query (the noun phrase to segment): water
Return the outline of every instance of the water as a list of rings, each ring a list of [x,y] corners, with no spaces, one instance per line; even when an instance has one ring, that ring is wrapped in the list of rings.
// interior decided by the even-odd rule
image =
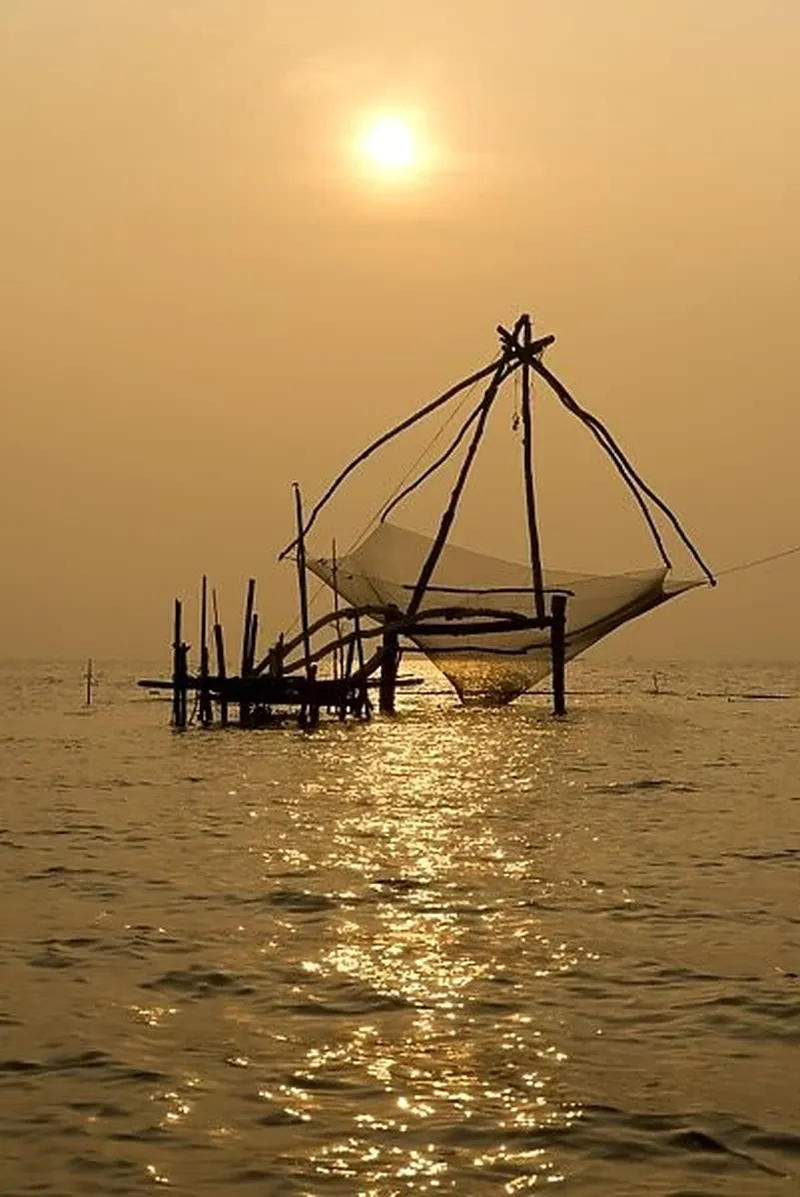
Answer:
[[[797,670],[664,670],[655,695],[649,670],[574,667],[570,681],[585,691],[562,723],[533,700],[499,712],[458,709],[445,699],[404,696],[401,716],[358,727],[327,726],[308,738],[293,730],[170,734],[167,707],[130,686],[135,670],[106,670],[92,711],[81,709],[80,667],[6,666],[0,672],[0,891],[2,934],[0,1005],[0,1188],[4,1195],[139,1194],[161,1185],[184,1194],[519,1194],[552,1185],[575,1194],[782,1194],[797,1191],[800,1172],[800,785],[795,766],[800,700],[725,697],[755,692],[799,693]]]

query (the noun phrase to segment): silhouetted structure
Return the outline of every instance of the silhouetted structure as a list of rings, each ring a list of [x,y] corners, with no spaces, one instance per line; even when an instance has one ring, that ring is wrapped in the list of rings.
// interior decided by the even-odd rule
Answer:
[[[221,725],[229,722],[230,705],[238,705],[240,727],[262,726],[289,714],[305,728],[314,728],[323,709],[344,717],[368,718],[372,710],[368,690],[376,674],[381,712],[394,712],[402,638],[426,653],[452,681],[461,697],[499,702],[511,700],[548,672],[552,674],[554,713],[565,714],[565,663],[615,628],[699,582],[664,584],[671,565],[655,516],[662,515],[712,585],[715,580],[670,509],[643,480],[603,423],[580,406],[540,358],[555,337],[534,338],[530,316],[521,315],[511,331],[499,326],[500,356],[407,418],[366,447],[339,474],[305,520],[299,487],[294,483],[297,534],[280,559],[294,551],[297,569],[300,633],[291,639],[281,635],[261,660],[257,659],[258,618],[253,578],[248,585],[242,632],[240,676],[228,676],[215,593],[213,635],[217,658],[215,674],[211,672],[208,646],[207,581],[202,580],[199,672],[193,678],[188,670],[188,647],[182,640],[182,603],[175,603],[172,681],[146,684],[173,690],[173,726],[183,729],[189,720],[187,694],[196,693],[198,722],[211,727],[216,702]],[[569,576],[575,580],[548,582],[542,563],[533,458],[532,375],[544,380],[563,406],[587,428],[610,459],[640,509],[664,564],[659,570],[613,577]],[[358,552],[339,560],[307,559],[306,538],[321,510],[360,463],[406,430],[479,382],[486,385],[479,401],[463,421],[447,450],[384,508],[380,527]],[[522,462],[529,555],[527,568],[500,562],[449,545],[449,535],[500,388],[517,372],[521,373]],[[454,457],[464,441],[466,449],[434,538],[429,539],[385,523],[388,512]],[[309,567],[332,588],[334,610],[310,622],[307,577]],[[505,572],[504,584],[466,576],[484,569]],[[324,644],[314,645],[324,631],[334,633]],[[318,673],[321,664],[330,668],[329,676]],[[388,575],[380,569],[393,556]],[[364,648],[379,638],[370,655]]]

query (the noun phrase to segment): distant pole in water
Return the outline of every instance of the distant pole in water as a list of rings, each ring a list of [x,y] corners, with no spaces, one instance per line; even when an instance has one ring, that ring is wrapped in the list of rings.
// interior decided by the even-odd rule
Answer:
[[[86,687],[86,705],[90,706],[92,702],[93,672],[93,665],[92,660],[90,657],[87,662],[86,675],[85,673]]]

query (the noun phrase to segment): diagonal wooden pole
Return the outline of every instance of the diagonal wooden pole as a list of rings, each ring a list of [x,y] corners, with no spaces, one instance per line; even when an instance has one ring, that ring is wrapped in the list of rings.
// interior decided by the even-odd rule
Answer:
[[[489,414],[500,387],[508,374],[509,358],[504,355],[500,362],[496,365],[493,376],[486,390],[475,429],[448,504],[442,517],[436,537],[421,570],[407,609],[407,615],[416,615],[424,598],[427,588],[445,545],[457,511],[458,506],[476,454],[482,439]]]

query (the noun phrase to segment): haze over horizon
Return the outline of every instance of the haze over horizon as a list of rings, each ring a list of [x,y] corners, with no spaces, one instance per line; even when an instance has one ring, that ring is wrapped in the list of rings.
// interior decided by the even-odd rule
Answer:
[[[225,623],[239,621],[246,576],[259,577],[261,617],[271,633],[294,619],[294,574],[274,558],[293,533],[291,481],[300,481],[309,504],[366,442],[496,353],[495,326],[527,311],[558,340],[546,358],[582,403],[608,423],[646,479],[674,507],[711,567],[722,570],[800,543],[796,454],[800,373],[794,324],[800,296],[800,77],[800,6],[792,0],[675,0],[669,6],[606,0],[404,3],[315,0],[301,7],[241,1],[7,0],[0,13],[3,407],[0,656],[166,657],[172,597],[194,595],[204,570],[221,592]],[[800,555],[725,579],[715,591],[696,592],[616,634],[607,651],[656,658],[799,659]],[[613,571],[645,567],[656,559],[619,484],[587,439],[543,393],[537,407],[537,454],[546,564],[562,568]],[[524,558],[512,392],[490,440],[455,540],[501,556]],[[440,425],[435,419],[422,436],[357,479],[320,528],[319,552],[353,539]],[[384,177],[356,152],[373,120],[389,113],[410,121],[419,150],[404,145],[402,129],[373,145],[372,166],[402,166],[408,177]],[[428,532],[443,492],[437,489],[408,508],[408,523]]]

